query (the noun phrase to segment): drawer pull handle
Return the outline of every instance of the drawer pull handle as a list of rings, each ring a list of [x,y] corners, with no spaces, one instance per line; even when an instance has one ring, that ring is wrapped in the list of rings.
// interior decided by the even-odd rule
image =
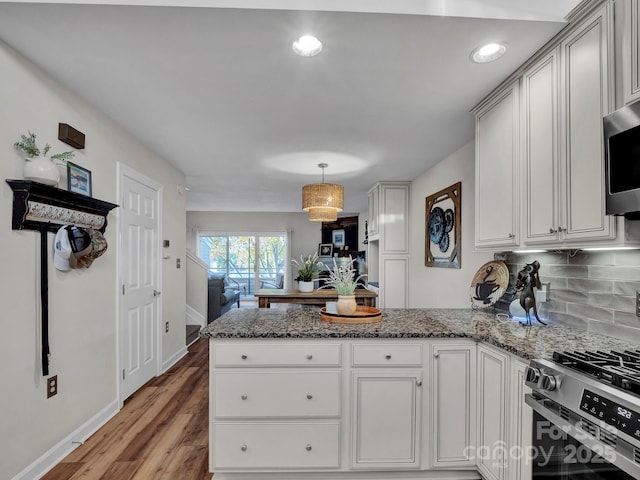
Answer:
[[[307,394],[306,397],[309,401],[310,400],[313,398],[313,395],[311,394]]]
[[[386,354],[385,357],[388,361],[390,359],[392,358],[391,354]]]
[[[247,355],[243,354],[242,353],[241,357],[244,361],[245,360],[247,359]]]
[[[311,444],[307,444],[306,446],[306,450],[309,451],[313,450],[312,449],[312,445]]]
[[[247,452],[247,448],[248,448],[246,444],[243,444],[241,447],[241,451],[245,452],[246,450]]]
[[[241,397],[242,400],[247,400],[248,397],[247,394],[242,394]]]
[[[313,358],[313,355],[311,354],[307,354],[306,357],[309,361],[310,360]]]

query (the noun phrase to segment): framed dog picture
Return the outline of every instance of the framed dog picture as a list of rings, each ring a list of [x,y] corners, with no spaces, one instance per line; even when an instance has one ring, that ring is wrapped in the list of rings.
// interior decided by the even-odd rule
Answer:
[[[426,197],[425,207],[425,267],[460,268],[461,254],[460,250],[461,242],[461,214],[460,210],[461,200],[461,181],[430,196]]]

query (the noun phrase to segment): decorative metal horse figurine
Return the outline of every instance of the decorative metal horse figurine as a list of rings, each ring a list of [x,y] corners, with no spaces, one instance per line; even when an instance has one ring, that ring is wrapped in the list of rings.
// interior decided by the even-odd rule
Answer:
[[[540,267],[539,261],[534,261],[531,263],[526,265],[517,275],[516,287],[517,290],[522,290],[520,296],[520,303],[526,314],[527,324],[531,326],[530,310],[532,309],[535,317],[537,321],[546,326],[546,323],[541,320],[538,315],[535,296],[534,287],[540,289],[541,285],[538,272]]]

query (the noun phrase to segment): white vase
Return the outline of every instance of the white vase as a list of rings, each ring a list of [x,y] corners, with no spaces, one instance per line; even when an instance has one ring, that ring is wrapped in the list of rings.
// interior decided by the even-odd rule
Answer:
[[[300,292],[307,293],[312,292],[314,289],[314,282],[312,281],[298,281],[298,289]]]
[[[60,172],[54,161],[46,157],[26,158],[23,169],[23,176],[26,180],[30,180],[52,186],[57,186],[60,179]]]
[[[357,306],[355,298],[355,295],[348,296],[338,295],[337,308],[339,315],[353,315],[356,311]]]

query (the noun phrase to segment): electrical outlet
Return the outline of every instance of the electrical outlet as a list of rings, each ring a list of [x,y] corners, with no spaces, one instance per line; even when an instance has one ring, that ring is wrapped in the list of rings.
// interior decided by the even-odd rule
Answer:
[[[169,324],[168,320],[165,324],[165,333],[168,333],[169,331]]]
[[[636,316],[639,317],[640,317],[640,290],[638,291],[636,291]]]
[[[47,398],[49,398],[57,394],[58,390],[58,386],[57,375],[56,375],[47,379]]]

